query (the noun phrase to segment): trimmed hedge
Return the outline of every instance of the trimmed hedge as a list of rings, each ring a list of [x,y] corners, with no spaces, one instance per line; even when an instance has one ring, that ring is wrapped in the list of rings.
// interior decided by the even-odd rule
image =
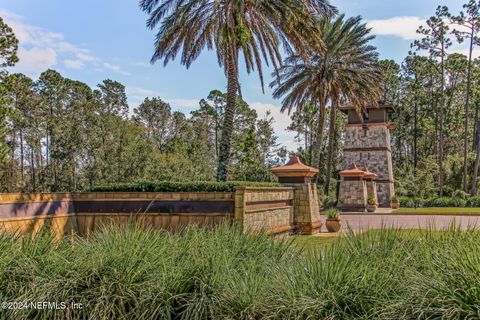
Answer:
[[[199,181],[197,182],[179,182],[165,181],[155,182],[143,181],[145,182],[127,183],[121,183],[107,184],[95,186],[90,190],[93,192],[233,192],[235,188],[240,186],[253,187],[281,187],[281,184],[277,183],[263,182],[238,181],[218,182]]]
[[[399,197],[401,207],[409,208],[428,207],[480,207],[480,197],[476,196],[465,199],[449,197],[433,198],[426,199],[409,197]]]

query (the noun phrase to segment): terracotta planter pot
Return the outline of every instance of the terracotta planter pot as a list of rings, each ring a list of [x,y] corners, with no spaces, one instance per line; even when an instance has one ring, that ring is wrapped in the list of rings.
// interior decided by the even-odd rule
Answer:
[[[325,225],[328,231],[331,232],[337,232],[339,231],[341,227],[340,220],[338,219],[326,219],[326,221]]]
[[[367,205],[367,211],[370,212],[375,212],[377,208],[377,205]]]
[[[400,202],[391,202],[390,204],[392,209],[398,209],[400,206]]]

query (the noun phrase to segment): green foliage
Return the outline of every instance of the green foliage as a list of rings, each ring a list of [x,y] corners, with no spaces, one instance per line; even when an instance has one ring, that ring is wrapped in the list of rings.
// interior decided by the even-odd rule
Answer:
[[[456,190],[452,193],[452,197],[455,198],[466,200],[470,195],[466,192],[465,192],[462,190]]]
[[[15,192],[81,191],[90,189],[94,185],[121,182],[125,183],[137,181],[209,181],[214,179],[218,153],[219,128],[224,112],[226,95],[217,90],[212,91],[207,100],[202,100],[199,110],[192,112],[192,118],[171,109],[170,105],[158,97],[147,98],[134,111],[134,116],[129,117],[125,88],[121,83],[111,80],[104,80],[95,91],[85,84],[65,78],[55,70],[48,70],[41,74],[38,81],[33,81],[23,74],[11,74],[0,85],[0,93],[4,93],[6,108],[0,110],[0,123],[4,123],[5,143],[1,145],[11,147],[0,149],[0,154],[5,160],[5,173],[1,177],[2,191]],[[244,101],[239,98],[235,117],[233,154],[231,167],[233,180],[276,181],[269,168],[284,161],[277,154],[276,138],[272,128],[273,119],[268,115],[262,119],[258,119],[257,113]]]
[[[236,187],[280,187],[280,183],[266,182],[234,181],[222,182],[201,181],[195,182],[177,182],[167,181],[153,182],[143,181],[145,182],[127,183],[119,183],[94,186],[91,190],[93,192],[233,192]]]
[[[467,198],[466,202],[466,206],[469,207],[480,207],[480,196],[472,196],[474,197]]]
[[[336,207],[337,201],[336,195],[332,194],[326,195],[319,191],[318,194],[319,203],[320,207],[324,208],[325,209],[332,208]]]
[[[400,202],[401,207],[411,208],[415,208],[422,207],[424,202],[425,201],[421,198],[417,197],[403,197],[399,196],[398,198]]]
[[[478,207],[480,204],[479,197],[470,197],[465,199],[458,197],[459,198],[448,197],[434,198],[430,198],[424,199],[416,197],[399,197],[400,203],[402,207],[410,208],[427,207]]]
[[[325,215],[327,219],[338,219],[339,217],[339,210],[335,208],[330,208],[325,211]]]
[[[390,201],[395,203],[398,202],[399,202],[399,197],[396,195],[394,195],[390,197]]]
[[[13,66],[18,62],[17,52],[18,48],[18,40],[15,35],[11,27],[4,23],[3,19],[0,16],[0,73],[4,72],[3,68]]]
[[[150,16],[147,20],[147,27],[151,29],[158,28],[152,62],[163,60],[164,66],[181,52],[181,62],[188,68],[197,58],[204,49],[215,50],[218,63],[224,70],[227,77],[227,100],[221,138],[219,145],[217,179],[225,182],[228,177],[228,168],[232,154],[231,149],[235,110],[237,93],[241,92],[239,80],[239,55],[244,56],[247,74],[257,69],[263,91],[264,88],[263,65],[271,63],[276,72],[282,64],[282,56],[279,50],[280,45],[288,52],[296,51],[304,57],[310,52],[320,47],[313,44],[317,34],[317,21],[322,17],[329,17],[337,11],[327,0],[303,1],[281,0],[264,2],[260,5],[254,2],[234,2],[226,5],[220,2],[200,2],[192,0],[174,4],[170,2],[165,3],[154,0],[142,0],[139,7]]]
[[[318,24],[319,31],[314,33],[319,35],[320,49],[306,59],[299,54],[295,53],[286,58],[278,75],[274,74],[278,79],[273,80],[269,85],[274,88],[273,97],[278,99],[282,98],[282,111],[297,112],[292,117],[293,124],[288,129],[298,132],[297,139],[303,136],[304,145],[299,151],[311,166],[322,169],[326,164],[326,170],[319,170],[324,173],[316,180],[324,184],[325,194],[337,188],[331,188],[330,180],[333,173],[340,168],[335,168],[338,157],[340,134],[344,127],[337,127],[337,119],[338,107],[346,102],[351,103],[359,111],[367,105],[376,104],[381,97],[380,81],[382,77],[378,62],[378,53],[375,47],[369,43],[374,38],[360,16],[347,18],[343,13],[333,18],[319,19]],[[325,129],[325,117],[329,115],[327,154],[324,154],[325,141],[323,137]],[[315,124],[314,117],[318,119]]]
[[[466,202],[464,199],[458,198],[444,197],[440,197],[442,198],[434,198],[428,199],[424,201],[423,206],[428,207],[464,207],[466,206]]]
[[[459,231],[453,227],[445,232],[409,230],[385,229],[364,232],[356,236],[351,234],[319,247],[302,248],[302,244],[258,234],[244,234],[238,229],[222,226],[214,230],[200,230],[191,226],[177,235],[132,225],[122,228],[107,228],[82,239],[54,241],[54,237],[44,233],[34,238],[26,236],[12,238],[4,234],[0,235],[0,294],[5,301],[52,301],[81,303],[84,308],[76,310],[36,310],[32,309],[0,310],[0,318],[7,319],[188,319],[374,319],[467,319],[476,317],[480,294],[477,286],[480,269],[480,253],[479,230]]]
[[[367,199],[367,203],[370,205],[376,205],[377,203],[376,204],[376,199],[371,195],[369,195]]]

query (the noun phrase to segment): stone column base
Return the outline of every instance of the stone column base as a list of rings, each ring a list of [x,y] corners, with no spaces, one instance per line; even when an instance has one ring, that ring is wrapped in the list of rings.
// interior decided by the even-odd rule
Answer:
[[[302,235],[310,235],[315,234],[320,232],[323,224],[319,221],[318,222],[308,223],[296,223],[295,225],[296,229],[296,233]]]

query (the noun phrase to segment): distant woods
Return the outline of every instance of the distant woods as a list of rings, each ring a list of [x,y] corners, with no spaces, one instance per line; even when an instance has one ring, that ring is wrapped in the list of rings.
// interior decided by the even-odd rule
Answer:
[[[199,108],[188,115],[171,109],[170,105],[159,98],[147,98],[130,114],[124,86],[117,81],[105,80],[93,90],[84,83],[65,78],[54,70],[46,70],[36,82],[21,74],[11,74],[4,77],[2,85],[6,95],[2,107],[7,110],[4,141],[8,149],[1,167],[1,191],[16,192],[86,190],[97,184],[145,180],[160,181],[215,180],[218,142],[221,138],[221,125],[225,107],[225,94],[219,91],[212,91],[206,99],[201,100]],[[273,119],[268,114],[260,116],[238,97],[235,121],[231,176],[238,180],[271,181],[269,167],[284,160],[277,158],[278,144],[272,126]]]

